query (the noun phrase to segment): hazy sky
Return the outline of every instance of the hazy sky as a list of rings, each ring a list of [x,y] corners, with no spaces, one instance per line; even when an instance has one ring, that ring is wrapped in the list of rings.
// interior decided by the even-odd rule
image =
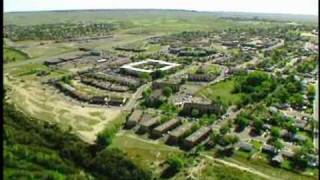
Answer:
[[[22,11],[45,10],[55,10],[78,9],[184,9],[191,10],[214,11],[231,11],[254,12],[277,13],[304,14],[318,15],[318,0],[4,0],[4,12],[13,11]]]

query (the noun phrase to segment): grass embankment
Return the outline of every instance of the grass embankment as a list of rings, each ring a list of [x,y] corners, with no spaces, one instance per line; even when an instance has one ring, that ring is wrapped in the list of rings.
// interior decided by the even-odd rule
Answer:
[[[3,53],[4,53],[3,55],[4,63],[7,63],[19,61],[28,59],[30,57],[27,54],[17,49],[16,49],[9,47],[3,47]]]
[[[4,147],[4,179],[84,179],[144,179],[142,180],[150,179],[150,173],[142,171],[141,168],[132,163],[120,150],[114,149],[103,149],[99,150],[89,144],[82,141],[76,136],[68,131],[63,131],[54,124],[44,123],[43,122],[25,115],[15,109],[13,105],[4,102],[4,128],[3,137]]]

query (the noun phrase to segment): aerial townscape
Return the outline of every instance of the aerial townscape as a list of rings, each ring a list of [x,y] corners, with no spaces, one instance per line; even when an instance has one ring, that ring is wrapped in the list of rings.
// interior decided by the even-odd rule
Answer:
[[[284,16],[246,13],[206,12],[179,10],[72,10],[66,11],[14,12],[4,13],[3,40],[4,120],[3,125],[4,179],[124,179],[137,180],[152,179],[205,180],[210,179],[237,180],[318,179],[319,171],[318,136],[319,124],[318,107],[318,76],[319,30],[317,16],[291,15]]]

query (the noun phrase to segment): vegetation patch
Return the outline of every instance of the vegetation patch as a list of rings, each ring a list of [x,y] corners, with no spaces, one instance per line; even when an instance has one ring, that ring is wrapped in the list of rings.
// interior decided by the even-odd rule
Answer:
[[[28,59],[29,57],[26,53],[14,48],[10,47],[5,47],[3,48],[4,52],[3,50],[3,55],[4,63],[7,63],[19,61]]]
[[[237,104],[241,99],[241,93],[233,93],[235,86],[235,80],[236,79],[232,78],[206,87],[199,90],[196,94],[200,96],[203,96],[211,100],[218,100],[220,99],[223,103],[228,104]]]

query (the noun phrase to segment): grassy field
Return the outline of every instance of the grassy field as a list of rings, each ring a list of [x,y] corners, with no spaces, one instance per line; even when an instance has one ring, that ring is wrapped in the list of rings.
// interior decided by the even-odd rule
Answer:
[[[180,150],[170,147],[164,144],[155,142],[151,140],[147,140],[143,139],[132,133],[125,132],[121,132],[114,138],[113,142],[110,146],[110,148],[115,147],[122,149],[128,156],[131,159],[137,164],[142,167],[152,171],[153,172],[158,175],[160,174],[162,169],[161,164],[166,160],[169,155],[174,154],[178,154],[182,153]]]
[[[200,175],[200,178],[198,179],[224,179],[243,180],[262,180],[264,179],[260,177],[247,172],[242,171],[235,168],[230,167],[219,164],[210,163],[207,167],[206,167]]]
[[[240,94],[236,94],[232,93],[232,92],[234,88],[234,83],[235,85],[234,79],[228,79],[228,80],[217,83],[203,88],[199,90],[196,94],[200,96],[203,96],[211,100],[216,100],[219,96],[223,102],[227,104],[235,104],[240,101]]]
[[[205,69],[206,73],[211,74],[215,74],[216,75],[220,73],[221,71],[221,70],[220,66],[213,64],[212,65],[208,65]]]
[[[271,166],[266,158],[264,154],[260,153],[253,159],[248,159],[249,155],[249,154],[244,152],[238,151],[230,158],[224,158],[229,161],[240,165],[247,166],[251,167],[259,171],[269,175],[272,176],[277,177],[281,179],[287,180],[291,179],[308,180],[315,179],[318,175],[318,170],[314,170],[313,173],[316,173],[312,176],[308,176],[297,173],[283,169]]]
[[[17,61],[25,60],[29,58],[27,54],[19,50],[9,47],[4,47],[3,50],[4,50],[3,53],[4,63],[16,62]]]

